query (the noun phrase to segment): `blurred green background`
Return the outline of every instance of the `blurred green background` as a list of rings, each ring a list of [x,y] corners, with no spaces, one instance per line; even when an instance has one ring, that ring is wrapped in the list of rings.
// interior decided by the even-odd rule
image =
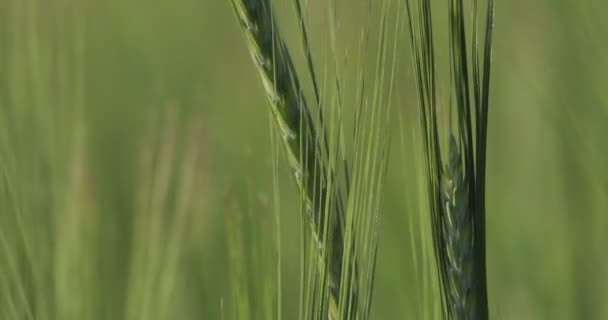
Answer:
[[[276,227],[272,213],[272,161],[268,106],[228,0],[148,0],[0,0],[0,319],[233,319],[238,302],[235,284],[241,269],[260,268],[249,280],[267,288],[274,277],[257,279],[274,267]],[[487,239],[490,308],[494,319],[608,319],[608,260],[605,244],[608,239],[608,126],[608,25],[603,15],[608,7],[603,1],[497,0],[494,61],[489,132]],[[404,158],[399,151],[399,139],[394,139],[380,227],[380,238],[372,319],[418,319],[420,314],[420,280],[426,273],[415,267],[409,234],[412,211],[420,186],[406,178],[417,148],[408,147]],[[281,170],[281,219],[283,319],[295,319],[298,305],[300,221],[294,187],[287,170]],[[417,128],[417,109],[406,30],[401,28],[394,112],[406,124],[408,139]],[[288,39],[295,29],[291,4],[277,6]],[[236,267],[228,249],[230,241],[240,242],[250,258]],[[357,5],[342,5],[340,16],[355,22],[366,1],[351,1]],[[252,306],[261,303],[255,288],[249,288]],[[244,239],[229,239],[235,230],[242,230]],[[313,28],[312,38],[318,37],[323,28]],[[323,21],[324,15],[310,21]]]

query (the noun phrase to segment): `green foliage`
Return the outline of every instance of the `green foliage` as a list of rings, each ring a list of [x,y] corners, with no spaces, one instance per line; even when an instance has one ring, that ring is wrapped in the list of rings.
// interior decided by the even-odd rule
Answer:
[[[444,300],[436,261],[427,185],[424,133],[420,128],[416,71],[409,52],[407,1],[273,1],[272,40],[270,55],[276,58],[268,77],[271,83],[282,76],[290,87],[263,88],[229,1],[35,0],[0,0],[0,319],[296,319],[327,318],[331,291],[329,260],[340,261],[339,279],[333,283],[336,320],[357,312],[357,319],[441,319]],[[472,14],[475,1],[463,1],[464,18],[450,17],[461,1],[431,0],[434,64],[435,92],[427,96],[437,104],[440,158],[435,167],[438,198],[451,201],[445,212],[470,207],[466,153],[458,110],[468,99],[457,99],[455,86],[468,82],[469,108],[486,99],[491,102],[485,152],[477,153],[477,111],[470,112],[473,153],[487,155],[486,168],[485,190],[486,208],[487,284],[490,319],[602,319],[608,317],[605,244],[608,234],[605,124],[608,106],[602,89],[607,80],[605,5],[599,1],[496,1],[497,27],[494,31],[491,94],[484,99],[486,1],[479,1],[478,18]],[[308,184],[319,215],[316,228],[306,214],[307,197],[293,183],[293,160],[318,171]],[[464,83],[450,65],[462,62],[457,35],[449,31],[456,18],[465,26],[468,81]],[[276,120],[289,117],[296,135],[309,125],[309,137],[298,137],[293,153],[283,140],[284,130]],[[272,105],[265,95],[280,90],[297,103]],[[446,248],[450,258],[459,257],[455,244],[462,237],[451,237]],[[343,229],[339,247],[330,231],[334,222]],[[318,182],[325,179],[327,195],[322,197]],[[332,257],[332,248],[343,251],[342,258]],[[316,153],[309,162],[304,145]],[[457,284],[465,272],[451,275]],[[292,65],[275,63],[281,56]],[[344,219],[338,223],[338,202]],[[466,227],[450,223],[452,231]],[[290,114],[284,108],[300,108]]]

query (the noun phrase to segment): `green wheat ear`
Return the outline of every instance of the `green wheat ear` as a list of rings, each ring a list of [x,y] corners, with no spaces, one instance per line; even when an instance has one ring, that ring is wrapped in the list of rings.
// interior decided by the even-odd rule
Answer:
[[[416,80],[418,91],[424,143],[434,247],[439,273],[445,319],[488,319],[485,249],[485,176],[487,129],[494,6],[493,0],[488,0],[486,16],[486,31],[483,49],[478,46],[477,37],[477,0],[473,1],[473,22],[471,48],[468,47],[465,23],[464,0],[449,0],[450,103],[442,114],[437,97],[434,47],[431,8],[430,0],[406,1]],[[448,128],[440,128],[438,118],[447,112],[450,116]],[[441,143],[447,137],[447,159],[443,160]],[[483,61],[477,59],[481,54]]]
[[[235,12],[244,32],[248,47],[265,89],[266,95],[270,103],[271,112],[278,125],[288,160],[305,204],[305,208],[312,235],[318,247],[320,277],[326,277],[329,285],[328,301],[322,303],[322,310],[327,309],[329,319],[337,319],[339,302],[343,252],[343,215],[336,190],[328,190],[328,180],[332,175],[328,168],[328,157],[322,146],[324,139],[318,134],[325,131],[316,129],[311,110],[308,107],[298,79],[297,74],[287,48],[279,33],[269,0],[231,0]],[[330,210],[337,214],[329,214]]]
[[[443,205],[440,210],[442,218],[441,232],[445,248],[445,268],[447,283],[445,287],[448,303],[454,314],[456,319],[477,319],[474,313],[476,309],[476,297],[471,293],[475,277],[474,240],[474,226],[473,215],[470,211],[468,183],[463,166],[461,153],[454,136],[450,136],[449,153],[449,159],[443,170],[441,184],[441,200]]]

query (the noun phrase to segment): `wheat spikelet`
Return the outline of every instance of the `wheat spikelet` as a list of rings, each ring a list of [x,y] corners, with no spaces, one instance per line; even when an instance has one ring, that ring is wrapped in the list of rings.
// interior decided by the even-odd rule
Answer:
[[[440,217],[442,230],[441,234],[445,259],[445,274],[448,284],[445,289],[446,291],[448,307],[453,310],[454,318],[459,319],[477,319],[475,312],[475,298],[473,294],[474,264],[474,244],[473,239],[474,235],[473,222],[473,209],[470,205],[467,178],[464,173],[461,153],[453,135],[450,140],[448,162],[444,169],[441,184],[441,196],[442,204]]]
[[[340,204],[335,202],[340,198],[335,191],[329,190],[327,180],[331,174],[327,168],[327,160],[322,148],[322,138],[317,134],[324,129],[317,130],[298,80],[297,75],[287,48],[277,30],[269,0],[231,0],[235,12],[244,32],[248,47],[263,84],[270,103],[272,113],[278,125],[292,171],[304,201],[313,238],[318,245],[319,267],[322,275],[327,277],[329,286],[328,301],[320,308],[327,309],[329,319],[337,319],[343,252],[343,229],[339,221],[343,221]],[[337,214],[328,214],[329,210],[334,210]]]

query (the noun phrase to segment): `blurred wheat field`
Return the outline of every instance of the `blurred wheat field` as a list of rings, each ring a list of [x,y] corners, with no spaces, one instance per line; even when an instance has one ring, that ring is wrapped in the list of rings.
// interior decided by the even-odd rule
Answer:
[[[294,319],[298,315],[301,221],[298,215],[298,196],[287,168],[282,166],[274,177],[273,161],[276,150],[270,135],[267,103],[228,0],[191,0],[159,1],[0,0],[0,319],[250,319],[242,315],[255,310],[254,320],[276,317],[274,300],[280,287],[282,319]],[[511,1],[497,1],[488,149],[487,240],[489,301],[492,319],[608,319],[608,261],[603,244],[608,240],[608,170],[604,167],[608,156],[608,101],[603,90],[608,82],[608,26],[602,16],[608,5],[598,1]],[[414,235],[425,234],[416,218],[426,204],[421,196],[421,162],[416,94],[404,21],[398,33],[392,144],[379,228],[379,247],[371,319],[402,319],[439,318],[439,314],[422,308],[433,303],[429,273],[423,243],[412,243]],[[364,19],[367,1],[339,2],[340,43],[349,43],[354,36],[347,31]],[[289,46],[297,46],[297,26],[291,3],[274,1]],[[322,36],[327,17],[318,1],[310,1],[312,44]],[[281,247],[281,285],[275,284],[277,236]],[[275,221],[276,191],[272,180],[276,178],[280,187],[280,229]],[[304,57],[297,56],[297,67],[304,66]],[[325,48],[317,44],[319,57]]]

